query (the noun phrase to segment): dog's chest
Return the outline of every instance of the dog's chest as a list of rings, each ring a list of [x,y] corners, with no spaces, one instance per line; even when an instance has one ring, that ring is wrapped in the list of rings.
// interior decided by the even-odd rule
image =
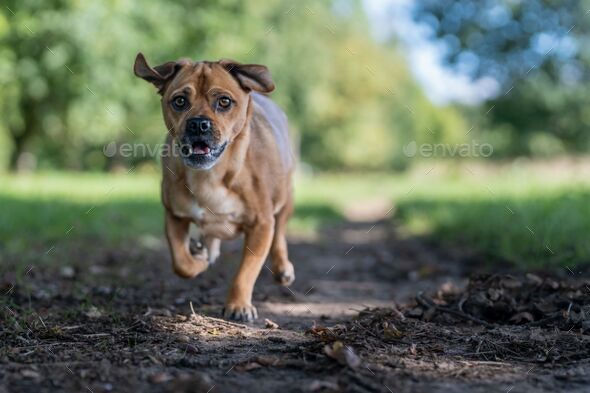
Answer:
[[[199,232],[204,235],[225,239],[235,238],[239,233],[244,214],[244,207],[240,198],[234,193],[222,185],[216,184],[198,183],[187,179],[186,186],[186,192],[182,198],[173,198],[172,204],[176,215],[190,218],[199,228]]]

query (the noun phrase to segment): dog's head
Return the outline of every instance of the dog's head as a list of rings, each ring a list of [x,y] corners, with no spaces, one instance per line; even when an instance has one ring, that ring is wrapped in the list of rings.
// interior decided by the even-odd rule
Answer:
[[[157,87],[160,94],[165,122],[170,132],[178,144],[185,164],[190,167],[198,169],[209,169],[213,167],[228,146],[244,127],[248,119],[250,101],[249,92],[254,91],[268,93],[275,89],[267,66],[251,64],[240,64],[230,60],[194,62],[187,60],[168,62],[152,68],[148,64],[144,56],[140,52],[135,59],[134,73]]]

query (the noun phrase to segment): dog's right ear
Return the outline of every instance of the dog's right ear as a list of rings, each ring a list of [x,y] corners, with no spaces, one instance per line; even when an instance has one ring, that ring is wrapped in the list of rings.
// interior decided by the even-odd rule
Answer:
[[[153,68],[149,66],[143,54],[139,52],[136,57],[133,70],[135,75],[151,83],[157,87],[160,94],[162,94],[165,86],[176,74],[183,65],[188,64],[188,61],[168,62]]]

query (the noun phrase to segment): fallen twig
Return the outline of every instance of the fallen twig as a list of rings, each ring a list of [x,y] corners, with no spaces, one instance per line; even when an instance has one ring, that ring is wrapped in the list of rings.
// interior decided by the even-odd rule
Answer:
[[[547,323],[559,320],[563,318],[561,312],[560,312],[551,316],[544,318],[540,320],[527,323],[525,326],[531,327],[538,326],[542,326],[547,324]]]
[[[403,313],[399,310],[396,304],[394,303],[391,307],[391,309],[393,312],[402,322],[406,320],[406,318]]]
[[[446,307],[437,305],[429,299],[425,298],[422,292],[418,292],[415,298],[418,303],[424,307],[433,308],[438,311],[450,314],[456,316],[460,318],[474,322],[489,328],[495,328],[495,325],[485,321],[463,312]]]
[[[113,335],[110,333],[96,333],[94,334],[72,334],[72,336],[76,337],[92,338],[103,337],[107,337]]]

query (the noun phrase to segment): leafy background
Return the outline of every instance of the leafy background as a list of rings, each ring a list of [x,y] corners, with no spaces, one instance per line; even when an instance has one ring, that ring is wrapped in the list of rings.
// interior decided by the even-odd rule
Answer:
[[[135,54],[142,50],[153,64],[179,58],[214,59],[230,57],[243,62],[258,62],[270,67],[278,87],[273,96],[288,112],[303,160],[318,169],[374,169],[403,168],[408,165],[400,147],[412,140],[458,142],[465,139],[465,117],[458,108],[435,106],[427,100],[410,73],[394,37],[384,42],[373,39],[370,23],[360,1],[293,2],[281,0],[240,2],[232,0],[189,2],[148,1],[141,4],[128,0],[96,2],[60,0],[40,1],[9,1],[0,11],[0,113],[1,161],[4,168],[61,168],[85,170],[104,170],[119,166],[136,166],[150,157],[108,158],[102,154],[103,147],[111,141],[156,144],[161,142],[164,134],[158,99],[152,88],[133,76],[131,69]]]

